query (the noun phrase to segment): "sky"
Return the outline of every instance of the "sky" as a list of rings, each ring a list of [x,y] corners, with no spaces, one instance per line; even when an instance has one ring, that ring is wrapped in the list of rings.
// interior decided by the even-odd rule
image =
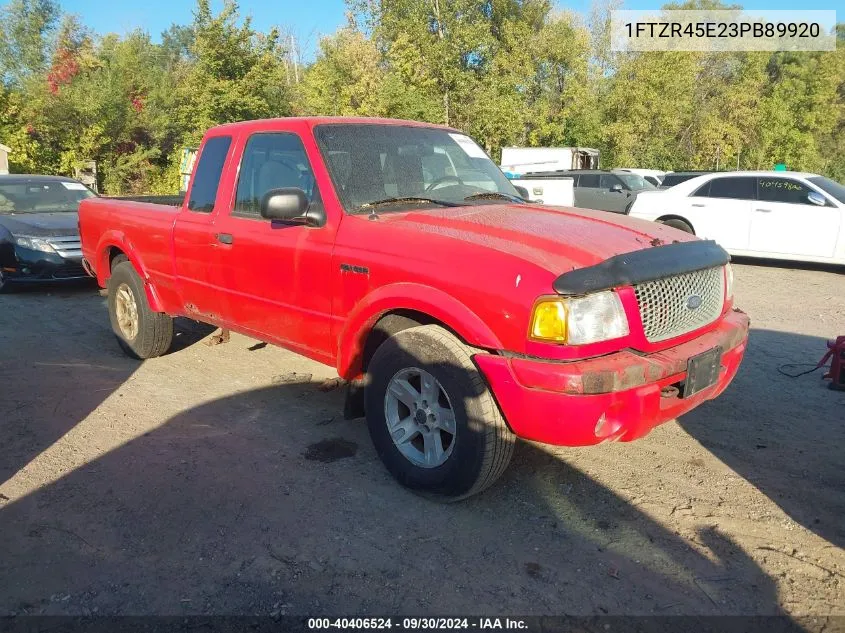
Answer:
[[[186,24],[192,20],[192,10],[195,5],[194,0],[114,0],[108,3],[101,0],[59,0],[65,12],[77,14],[85,24],[101,34],[109,32],[125,33],[140,27],[156,37],[173,23]],[[303,59],[312,59],[321,36],[330,34],[346,22],[346,6],[343,0],[240,0],[241,15],[251,15],[256,28],[264,32],[273,26],[281,26],[295,34]],[[750,10],[780,10],[795,9],[795,0],[732,0]],[[803,9],[837,10],[838,21],[845,21],[845,0],[813,0],[813,4]],[[556,7],[587,13],[592,0],[555,0]],[[666,0],[625,0],[622,9],[655,9],[664,4]],[[212,7],[217,11],[222,5],[222,0],[212,0]]]

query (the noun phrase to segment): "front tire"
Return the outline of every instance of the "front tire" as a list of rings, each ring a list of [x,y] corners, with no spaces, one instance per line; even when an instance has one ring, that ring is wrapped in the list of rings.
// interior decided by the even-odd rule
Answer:
[[[392,336],[378,347],[368,367],[369,381],[366,392],[367,418],[370,434],[378,454],[390,473],[404,486],[442,501],[455,501],[479,493],[494,483],[507,467],[514,450],[515,437],[506,424],[491,393],[471,357],[470,349],[442,327],[427,325],[404,330]]]
[[[173,319],[165,314],[155,312],[150,309],[143,283],[130,261],[123,260],[113,266],[112,273],[108,283],[108,310],[113,331],[122,350],[129,356],[141,360],[157,357],[167,352],[173,340]]]

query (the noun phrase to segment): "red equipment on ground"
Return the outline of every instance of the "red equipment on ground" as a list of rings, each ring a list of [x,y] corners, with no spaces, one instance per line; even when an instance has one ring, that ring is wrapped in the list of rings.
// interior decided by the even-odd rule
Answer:
[[[830,378],[832,382],[829,386],[832,389],[845,391],[845,336],[840,336],[833,340],[827,342],[828,351],[820,361],[819,366],[823,366],[830,357],[831,365],[830,369],[823,377],[824,380]]]

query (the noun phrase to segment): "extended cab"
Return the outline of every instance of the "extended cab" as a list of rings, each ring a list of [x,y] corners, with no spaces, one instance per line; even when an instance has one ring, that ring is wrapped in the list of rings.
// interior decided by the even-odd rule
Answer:
[[[350,383],[347,414],[365,414],[376,450],[391,473],[405,486],[449,499],[468,496],[488,487],[508,465],[516,436],[557,445],[577,446],[632,440],[721,393],[736,374],[746,346],[749,318],[734,307],[729,256],[719,246],[666,226],[597,211],[549,209],[524,203],[507,179],[473,140],[454,129],[405,121],[371,119],[293,118],[225,124],[206,133],[182,207],[101,199],[85,200],[79,208],[83,254],[102,286],[109,288],[108,306],[113,330],[125,351],[143,359],[165,354],[172,342],[172,317],[182,315],[271,342],[332,366]]]

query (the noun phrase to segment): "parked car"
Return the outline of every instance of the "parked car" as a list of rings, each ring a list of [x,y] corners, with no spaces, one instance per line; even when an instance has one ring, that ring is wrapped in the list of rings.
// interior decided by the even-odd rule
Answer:
[[[681,172],[666,172],[658,188],[663,190],[668,189],[693,178],[712,172],[706,171],[685,171]]]
[[[0,175],[0,291],[8,290],[17,284],[50,281],[78,280],[89,277],[82,266],[82,254],[79,235],[77,210],[80,201],[96,195],[78,181],[66,177],[38,175]]]
[[[695,177],[668,190],[639,196],[630,211],[631,216],[656,221],[717,242],[733,255],[845,264],[845,186],[815,173],[783,172],[721,172]]]
[[[629,168],[618,168],[616,171],[633,173],[642,176],[647,181],[656,187],[659,187],[666,173],[665,171],[651,169]]]
[[[601,210],[619,213],[626,213],[636,197],[640,192],[656,190],[654,186],[640,175],[622,171],[584,170],[571,170],[564,174],[574,178],[574,198],[576,207]]]
[[[80,209],[83,254],[108,292],[109,318],[122,349],[139,359],[165,354],[173,338],[173,317],[182,315],[271,342],[335,367],[350,384],[345,411],[350,418],[365,414],[376,451],[388,469],[403,485],[451,500],[475,494],[493,483],[509,463],[516,436],[551,444],[575,446],[633,440],[720,394],[734,377],[747,345],[748,317],[734,308],[728,255],[721,247],[666,226],[587,210],[556,210],[524,203],[504,175],[470,137],[447,127],[395,120],[343,118],[289,118],[222,125],[206,132],[183,207],[102,199],[85,199]],[[448,166],[444,174],[430,168],[433,162]]]

